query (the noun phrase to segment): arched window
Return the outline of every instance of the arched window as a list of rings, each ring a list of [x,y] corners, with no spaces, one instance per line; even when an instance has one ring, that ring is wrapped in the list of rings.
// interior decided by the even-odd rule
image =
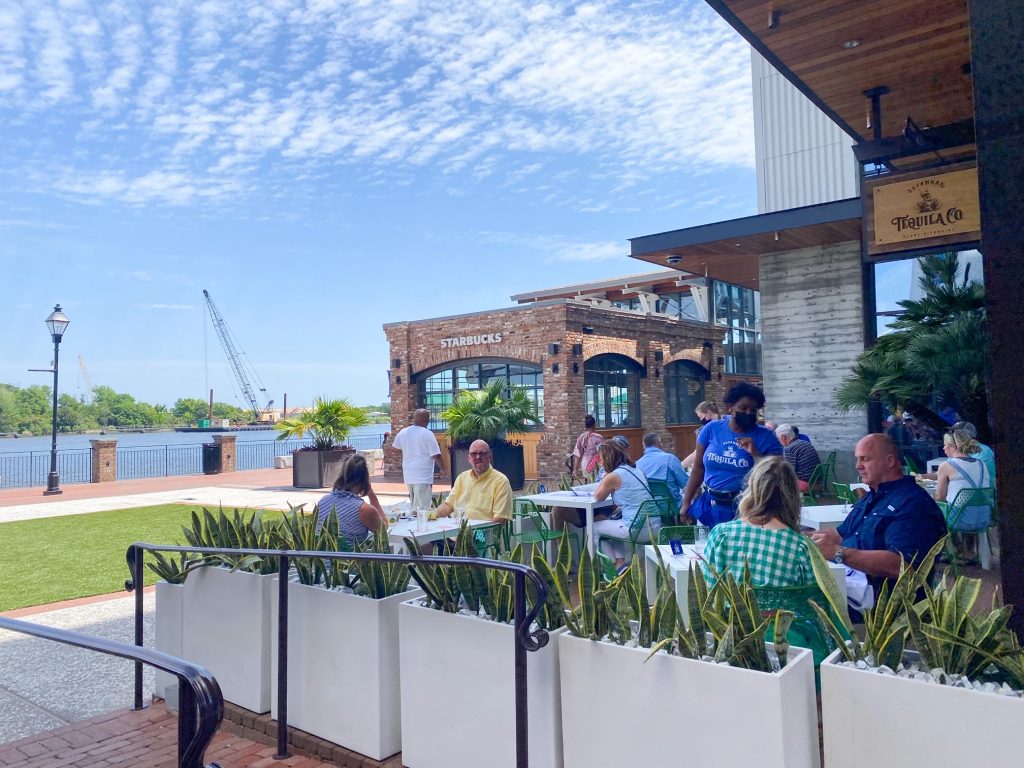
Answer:
[[[431,414],[429,428],[433,430],[444,430],[448,425],[439,415],[452,404],[459,393],[466,390],[481,389],[500,379],[505,379],[512,385],[523,387],[537,406],[539,426],[543,424],[544,408],[542,371],[538,366],[492,359],[483,359],[474,361],[461,361],[457,366],[433,371],[421,376],[418,383],[420,407],[426,408]]]
[[[709,377],[709,372],[702,366],[689,360],[682,360],[665,365],[664,371],[666,423],[670,425],[677,424],[695,424],[697,420],[694,410],[698,404],[704,400],[704,386]]]
[[[584,392],[586,413],[595,415],[599,429],[622,426],[635,427],[640,425],[638,385],[640,366],[635,362],[621,355],[608,354],[595,356],[584,363]]]

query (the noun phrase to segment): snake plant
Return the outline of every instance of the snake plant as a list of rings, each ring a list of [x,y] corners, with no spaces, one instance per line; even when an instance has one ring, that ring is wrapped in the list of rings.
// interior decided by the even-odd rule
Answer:
[[[221,507],[216,515],[203,507],[201,518],[194,510],[191,515],[191,526],[183,526],[183,535],[190,546],[232,549],[278,549],[281,541],[280,524],[263,521],[263,513],[259,510],[246,514],[235,508],[230,518]],[[208,563],[221,563],[229,566],[234,570],[241,570],[263,575],[277,573],[279,565],[277,558],[265,558],[255,555],[238,556],[218,555],[206,559]]]
[[[349,572],[359,577],[354,586],[354,593],[377,599],[381,599],[405,592],[408,588],[410,573],[407,565],[397,562],[354,560],[351,565]],[[386,528],[380,528],[366,541],[356,544],[357,552],[374,553],[392,553]]]
[[[157,550],[151,553],[155,562],[145,564],[148,568],[162,580],[172,584],[183,584],[191,571],[207,564],[205,559],[191,553],[179,553],[177,558],[166,556]]]
[[[303,505],[293,506],[289,503],[289,511],[285,513],[281,534],[281,545],[288,549],[304,551],[338,552],[349,550],[347,540],[340,536],[337,516],[333,514],[327,515],[323,524],[319,524],[319,510],[315,505],[312,513],[304,513]],[[321,585],[327,588],[354,587],[355,575],[350,573],[345,562],[336,559],[314,558],[293,558],[292,563],[300,583],[309,586]]]

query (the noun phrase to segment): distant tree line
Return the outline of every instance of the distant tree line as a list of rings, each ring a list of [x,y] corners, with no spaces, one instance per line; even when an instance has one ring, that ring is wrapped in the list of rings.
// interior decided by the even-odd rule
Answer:
[[[91,402],[85,402],[65,393],[58,397],[58,432],[78,432],[114,427],[168,426],[194,423],[209,416],[209,402],[198,398],[181,398],[171,407],[139,401],[129,394],[117,392],[109,386],[97,386],[92,389]],[[51,429],[52,407],[52,391],[49,386],[37,385],[21,388],[13,385],[0,383],[0,433],[31,434],[35,435],[48,434]],[[229,419],[233,424],[248,423],[251,419],[251,411],[227,403],[215,402],[213,408],[213,419]],[[363,407],[366,412],[376,411],[390,413],[390,403]]]

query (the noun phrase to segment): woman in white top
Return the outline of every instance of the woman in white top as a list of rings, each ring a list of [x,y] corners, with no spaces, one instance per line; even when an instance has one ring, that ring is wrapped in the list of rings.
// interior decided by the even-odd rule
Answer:
[[[611,496],[621,512],[620,518],[595,521],[594,530],[597,535],[613,535],[626,540],[629,536],[629,529],[643,502],[654,498],[644,474],[634,463],[621,443],[613,439],[602,443],[599,450],[602,465],[606,473],[594,493],[595,499],[601,501]],[[601,550],[615,561],[616,569],[620,571],[625,567],[627,550],[625,541],[606,540],[601,542]],[[649,542],[651,527],[660,527],[660,518],[650,519],[638,537],[638,541]]]
[[[940,465],[937,474],[937,484],[934,499],[952,504],[961,490],[966,489],[992,487],[992,481],[986,463],[970,456],[980,450],[977,442],[962,429],[953,429],[944,435],[944,451],[948,459]],[[991,507],[987,505],[975,505],[964,508],[961,512],[951,509],[952,515],[947,521],[952,529],[969,530],[978,530],[987,527],[991,518]]]

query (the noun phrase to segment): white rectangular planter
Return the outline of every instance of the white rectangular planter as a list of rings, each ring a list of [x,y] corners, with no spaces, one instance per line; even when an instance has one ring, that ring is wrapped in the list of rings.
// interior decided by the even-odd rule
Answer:
[[[220,685],[225,700],[260,714],[270,711],[270,653],[271,633],[270,610],[276,584],[276,575],[260,575],[211,566],[198,569],[189,575],[184,586],[182,655],[187,659],[205,666],[215,677]]]
[[[399,604],[423,593],[414,590],[379,600],[291,582],[288,595],[288,725],[377,760],[383,760],[401,750],[399,662]],[[272,602],[272,716],[277,720],[277,635],[278,607],[275,583],[275,596]]]
[[[155,639],[154,646],[157,650],[179,658],[183,658],[183,606],[184,584],[172,584],[162,580],[155,584]],[[172,674],[154,669],[154,694],[164,699],[170,709],[176,710],[178,698],[178,678]]]
[[[560,654],[563,750],[566,768],[592,768],[596,766],[665,766],[681,764],[719,768],[818,768],[820,761],[812,652],[791,647],[787,666],[779,673],[763,673],[660,653],[644,663],[650,651],[563,635],[559,636]]]
[[[997,695],[880,674],[839,665],[840,653],[837,649],[820,666],[824,752],[827,768],[840,768],[868,766],[964,766],[983,765],[987,768],[1018,768],[1024,759],[1024,699]]]
[[[402,763],[409,768],[515,768],[515,743],[514,630],[511,625],[425,608],[414,601],[404,603],[399,607],[400,629],[402,740]],[[561,724],[558,677],[558,637],[564,630],[552,632],[548,645],[538,651],[527,653],[527,686],[529,710],[529,763],[532,768],[559,768],[562,764]]]

